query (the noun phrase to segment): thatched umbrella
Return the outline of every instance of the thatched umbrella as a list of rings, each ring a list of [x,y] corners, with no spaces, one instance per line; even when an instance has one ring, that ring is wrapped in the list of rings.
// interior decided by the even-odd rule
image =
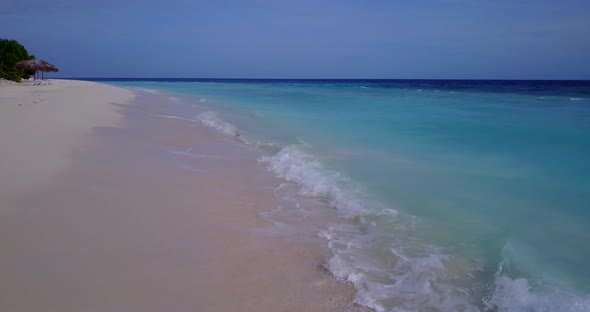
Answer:
[[[57,72],[60,70],[57,67],[44,61],[42,61],[46,63],[45,64],[41,70],[42,74],[42,78],[43,80],[43,76],[44,72]]]
[[[43,73],[46,72],[57,72],[58,68],[55,66],[50,64],[45,61],[37,59],[33,59],[29,60],[26,60],[20,61],[15,64],[18,69],[34,72],[34,80],[36,77],[36,75],[38,71],[42,71],[42,80],[43,78]]]
[[[26,60],[20,61],[15,64],[16,67],[22,70],[24,70],[35,73],[34,74],[34,79],[36,78],[36,74],[44,65],[43,61],[41,60],[36,59],[32,59],[30,60]]]

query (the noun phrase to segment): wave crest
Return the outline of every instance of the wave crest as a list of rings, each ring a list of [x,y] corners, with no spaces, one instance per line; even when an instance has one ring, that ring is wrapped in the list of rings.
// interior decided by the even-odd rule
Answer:
[[[215,112],[211,111],[207,111],[198,115],[198,119],[200,120],[203,125],[213,128],[219,131],[224,134],[236,137],[241,135],[238,128],[230,123],[224,121],[219,118]]]
[[[553,311],[576,312],[586,312],[590,311],[590,297],[581,297],[558,288],[535,285],[531,283],[526,278],[517,278],[513,279],[503,273],[502,275],[497,276],[492,286],[492,291],[490,295],[483,300],[486,310],[491,311],[522,312],[536,312]]]
[[[315,158],[302,150],[296,145],[287,145],[281,149],[278,153],[272,156],[264,156],[259,159],[260,162],[267,164],[268,168],[280,177],[290,182],[294,182],[300,186],[300,194],[307,196],[325,198],[331,206],[335,208],[346,217],[354,217],[362,214],[368,212],[366,208],[359,199],[361,193],[358,187],[352,185],[351,181],[337,172],[324,168],[320,162]]]
[[[494,279],[488,295],[482,299],[486,311],[518,312],[538,312],[553,311],[576,312],[586,312],[590,311],[590,296],[577,294],[563,286],[553,285],[547,280],[538,279],[532,282],[526,278],[522,277],[512,277],[510,265],[516,251],[513,245],[509,242],[504,247],[502,251],[502,260],[498,266],[498,270],[494,275]]]
[[[160,91],[152,89],[145,88],[139,87],[130,87],[130,89],[141,92],[143,92],[151,94],[160,94]]]

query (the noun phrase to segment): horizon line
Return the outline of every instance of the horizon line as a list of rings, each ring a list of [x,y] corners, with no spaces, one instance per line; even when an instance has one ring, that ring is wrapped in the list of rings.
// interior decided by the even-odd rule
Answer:
[[[234,78],[206,77],[60,77],[52,79],[81,80],[101,79],[106,80],[110,79],[127,80],[153,80],[157,79],[196,80],[310,80],[326,80],[324,81],[335,80],[352,81],[361,80],[368,81],[373,80],[400,81],[404,80],[425,81],[442,80],[447,81],[567,81],[590,82],[590,79],[533,79],[511,78],[506,79],[504,78]]]

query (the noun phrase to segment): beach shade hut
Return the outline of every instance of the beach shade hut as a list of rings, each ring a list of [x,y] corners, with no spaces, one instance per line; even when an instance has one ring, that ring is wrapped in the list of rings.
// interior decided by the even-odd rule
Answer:
[[[36,75],[38,71],[42,71],[42,79],[43,77],[43,73],[46,72],[57,72],[58,68],[55,66],[45,61],[37,59],[33,59],[29,60],[26,60],[20,61],[15,64],[18,69],[34,72],[34,79],[36,79]]]
[[[20,61],[15,64],[15,66],[19,69],[31,72],[35,73],[34,74],[34,78],[36,78],[36,73],[45,65],[42,60],[32,59],[30,60],[26,60]]]
[[[43,75],[45,71],[46,72],[57,72],[60,70],[55,66],[46,62],[45,63],[45,64],[41,70],[42,74],[42,79],[44,79]]]

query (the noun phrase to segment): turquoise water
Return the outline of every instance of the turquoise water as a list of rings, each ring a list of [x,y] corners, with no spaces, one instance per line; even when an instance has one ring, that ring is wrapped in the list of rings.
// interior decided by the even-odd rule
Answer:
[[[280,177],[299,185],[300,196],[321,199],[339,211],[343,221],[324,225],[317,234],[328,241],[333,254],[327,266],[338,278],[351,281],[357,289],[357,302],[379,311],[590,311],[590,82],[384,81],[159,81],[108,81],[116,85],[164,91],[191,96],[191,106],[208,112],[187,116],[232,136],[238,135],[242,142],[261,147],[261,161]]]

